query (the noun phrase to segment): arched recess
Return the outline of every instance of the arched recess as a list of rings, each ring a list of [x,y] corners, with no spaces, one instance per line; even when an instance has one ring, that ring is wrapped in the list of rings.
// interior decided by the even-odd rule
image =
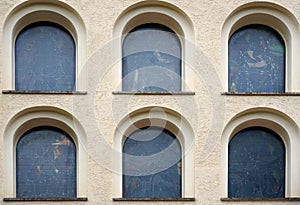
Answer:
[[[3,37],[2,41],[4,50],[5,50],[3,58],[3,83],[2,90],[15,90],[15,74],[14,70],[15,64],[14,52],[15,41],[18,34],[21,30],[32,23],[41,22],[52,22],[60,25],[70,32],[75,42],[76,52],[76,71],[75,75],[76,91],[86,91],[86,77],[87,73],[85,64],[86,58],[86,31],[84,23],[79,14],[72,8],[68,5],[59,1],[37,1],[27,1],[20,4],[13,8],[6,17],[3,26]]]
[[[298,149],[300,142],[299,133],[299,128],[292,118],[285,114],[280,111],[270,108],[252,108],[244,111],[234,116],[227,124],[222,132],[221,141],[221,193],[222,197],[228,197],[228,146],[231,139],[239,132],[247,128],[256,127],[263,127],[271,130],[279,135],[285,146],[286,151],[285,190],[285,197],[295,197],[299,196],[300,192],[300,186],[298,182],[300,179],[299,173],[300,169],[298,157],[300,153],[300,150]]]
[[[182,85],[181,91],[193,91],[193,72],[192,68],[193,64],[194,46],[194,31],[193,24],[189,17],[179,8],[166,2],[160,1],[150,2],[152,1],[143,1],[127,7],[118,17],[115,23],[113,33],[113,39],[114,37],[113,46],[114,54],[113,58],[116,63],[113,67],[115,75],[114,76],[114,89],[118,91],[122,91],[122,45],[125,35],[134,28],[143,24],[151,23],[155,23],[163,25],[171,29],[179,38],[181,42],[182,52],[181,58],[182,62]]]
[[[77,177],[77,197],[87,197],[87,152],[86,147],[87,143],[86,134],[79,121],[69,113],[58,108],[52,107],[36,107],[28,108],[17,113],[14,117],[10,119],[4,131],[4,170],[4,182],[5,186],[4,198],[16,198],[16,145],[21,136],[28,131],[34,128],[44,126],[52,126],[64,131],[71,137],[75,144],[76,148],[76,159],[77,163],[76,167]]]
[[[122,119],[117,125],[114,135],[113,148],[114,148],[113,161],[113,198],[122,198],[122,153],[123,145],[127,137],[140,128],[149,127],[149,126],[158,127],[165,129],[175,135],[180,144],[182,152],[182,198],[195,198],[194,181],[194,133],[192,128],[188,121],[182,116],[177,112],[167,108],[155,107],[147,107],[135,111],[129,114]]]
[[[300,73],[298,69],[296,69],[300,64],[300,59],[296,57],[300,50],[298,46],[300,42],[298,37],[299,35],[299,24],[297,20],[293,14],[285,8],[273,3],[265,2],[253,2],[251,3],[245,4],[237,8],[229,14],[224,23],[222,29],[221,37],[222,47],[222,63],[223,67],[221,76],[223,76],[223,86],[226,91],[230,90],[229,89],[228,82],[229,81],[228,76],[228,62],[228,41],[233,33],[239,29],[243,27],[248,25],[259,24],[267,26],[273,29],[279,33],[283,39],[285,43],[286,64],[285,67],[286,71],[285,76],[285,92],[296,92],[300,91],[300,84],[298,80],[300,76]]]

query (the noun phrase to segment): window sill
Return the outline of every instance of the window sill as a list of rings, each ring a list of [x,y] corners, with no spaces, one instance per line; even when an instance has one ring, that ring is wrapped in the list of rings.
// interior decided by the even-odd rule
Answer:
[[[221,198],[221,201],[233,202],[234,201],[240,202],[245,201],[245,202],[258,201],[283,201],[281,202],[288,201],[300,201],[300,198],[298,197],[288,197],[286,198]]]
[[[112,92],[112,94],[117,95],[195,95],[195,92],[190,91],[174,92],[146,92],[130,91],[116,91]]]
[[[24,91],[8,90],[2,90],[2,93],[5,94],[58,94],[75,95],[85,95],[88,93],[85,91]]]
[[[300,92],[293,92],[277,93],[265,93],[261,92],[263,93],[253,92],[239,92],[241,93],[235,92],[221,92],[221,95],[225,95],[240,96],[300,96]]]
[[[195,201],[195,198],[113,198],[113,201]]]
[[[86,197],[81,197],[77,198],[3,198],[3,201],[8,202],[26,201],[88,201],[88,198]]]

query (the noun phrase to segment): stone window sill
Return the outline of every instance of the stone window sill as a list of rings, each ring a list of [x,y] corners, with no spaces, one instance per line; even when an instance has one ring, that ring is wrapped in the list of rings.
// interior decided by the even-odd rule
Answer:
[[[5,94],[49,94],[47,95],[52,94],[58,94],[75,95],[85,95],[88,93],[85,91],[24,91],[8,90],[2,90],[2,93]]]
[[[288,201],[286,202],[291,201],[300,201],[300,198],[296,197],[288,197],[284,198],[221,198],[221,201],[232,202],[236,201],[239,202],[244,202],[242,201],[246,202],[261,201],[281,201],[283,202]]]
[[[191,201],[191,202],[195,201],[195,198],[113,198],[113,201]]]
[[[88,201],[88,198],[84,197],[80,197],[76,198],[3,198],[3,201],[8,202],[12,202],[23,201],[21,202],[28,201],[67,201],[65,202],[70,201]]]
[[[140,92],[136,91],[138,92],[132,91],[113,91],[115,92],[111,92],[115,95],[195,95],[195,92],[190,91],[174,92]]]

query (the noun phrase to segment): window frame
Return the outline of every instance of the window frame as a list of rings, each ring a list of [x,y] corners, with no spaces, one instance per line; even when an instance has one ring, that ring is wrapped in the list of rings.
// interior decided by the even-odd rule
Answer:
[[[182,163],[183,154],[182,151],[182,143],[176,135],[176,134],[172,132],[165,128],[160,127],[151,125],[152,126],[140,127],[132,132],[129,133],[129,135],[124,136],[124,138],[122,146],[122,166],[123,164],[124,154],[127,155],[124,151],[124,147],[127,140],[130,139],[130,136],[135,133],[138,132],[142,132],[144,128],[149,129],[147,128],[154,129],[158,129],[166,134],[172,137],[175,137],[175,139],[179,145],[181,158],[180,159],[180,163]],[[132,198],[124,196],[124,189],[123,191],[124,186],[123,181],[124,183],[124,176],[126,175],[122,174],[122,193],[123,198],[129,199],[133,199]],[[181,196],[177,198],[182,198],[182,185],[181,186],[180,188]],[[140,197],[137,199],[150,198],[152,199],[151,197]],[[182,180],[182,175],[180,175],[180,184],[182,184]],[[161,197],[161,199],[170,198],[168,197]],[[124,169],[124,165],[122,168],[122,173],[123,173]],[[180,167],[180,171],[182,174],[182,167]],[[150,157],[152,156],[150,155],[145,155]],[[153,198],[153,199],[157,199],[158,198]],[[174,166],[175,164],[171,165]],[[178,197],[174,198],[175,199]],[[165,148],[167,148],[166,146]],[[156,152],[155,154],[157,154]],[[167,168],[166,170],[168,170]]]
[[[77,175],[78,175],[76,171],[77,169],[77,164],[78,164],[76,151],[78,150],[76,145],[73,139],[68,133],[61,129],[55,126],[48,125],[46,126],[37,126],[32,128],[28,130],[23,134],[19,136],[15,143],[15,161],[16,171],[15,169],[16,175],[15,174],[16,180],[16,194],[17,196],[18,182],[17,176],[18,174],[18,162],[17,158],[18,152],[18,147],[21,140],[27,137],[31,137],[30,135],[32,131],[39,131],[37,132],[46,131],[53,131],[57,133],[65,135],[72,146],[74,149],[73,148],[71,152],[75,152],[75,177],[76,182],[75,185],[76,196],[74,197],[67,197],[64,199],[72,199],[77,198]],[[36,197],[32,196],[30,197],[24,197],[24,199],[28,199],[33,198],[40,199],[51,198],[53,197]],[[20,197],[16,196],[16,198],[23,199],[23,197]],[[53,199],[58,199],[54,197]],[[45,186],[47,186],[46,183]],[[60,197],[59,197],[57,198],[62,198]]]
[[[272,130],[262,126],[250,126],[243,129],[239,130],[236,134],[232,136],[228,144],[228,161],[231,161],[230,160],[230,156],[236,159],[236,154],[233,153],[238,147],[241,144],[237,144],[233,145],[231,144],[233,140],[238,140],[238,141],[243,143],[243,147],[246,145],[243,141],[245,137],[245,136],[241,135],[241,133],[249,133],[253,131],[263,133],[268,133],[268,139],[273,138],[280,147],[281,147],[282,144],[283,152],[279,153],[284,159],[283,158],[284,163],[282,167],[280,167],[275,167],[279,169],[284,168],[283,179],[281,182],[283,182],[283,191],[279,193],[283,193],[284,197],[267,197],[265,196],[259,197],[263,199],[270,198],[285,198],[285,194],[286,180],[285,181],[286,172],[285,174],[286,168],[286,149],[285,144],[282,139],[277,133]],[[242,192],[241,196],[242,195],[247,195],[247,197],[231,196],[230,197],[228,192],[228,198],[250,198],[248,199],[258,198],[250,195],[246,192]],[[228,176],[228,191],[229,193],[231,181],[235,179]],[[256,143],[259,147],[261,145],[252,140],[251,144],[247,144],[248,145],[256,148]],[[230,167],[233,167],[232,168],[237,165],[232,165],[228,162],[228,175],[230,172]],[[249,167],[241,166],[239,168],[240,171],[242,169],[249,170]],[[259,169],[258,168],[259,171],[261,167],[267,167],[266,164],[262,164],[263,165],[258,165]],[[251,151],[252,154],[248,157],[252,156],[257,160],[258,158],[254,157],[253,150]],[[242,180],[243,180],[246,174],[242,172]],[[257,173],[257,170],[251,170],[255,173]],[[261,188],[262,183],[259,183],[259,187]],[[246,138],[250,137],[251,138],[250,136],[246,136]],[[262,163],[258,162],[257,164],[261,164]],[[259,134],[259,138],[262,137]],[[261,148],[258,150],[262,151]],[[253,185],[252,188],[254,188]],[[247,153],[242,153],[245,154]]]
[[[136,27],[135,27],[124,35],[122,42],[122,90],[124,92],[147,92],[154,93],[167,92],[171,93],[176,92],[181,92],[182,90],[182,56],[182,41],[180,38],[173,30],[166,26],[158,23],[144,23],[146,24],[141,24]],[[131,43],[137,43],[133,41],[131,35],[135,35],[134,32],[137,32],[137,35],[141,36],[139,32],[143,33],[148,31],[149,29],[151,33],[152,32],[158,31],[161,35],[164,35],[160,33],[167,32],[171,33],[169,37],[166,41],[169,39],[172,41],[177,41],[178,43],[178,49],[180,57],[175,56],[176,60],[180,58],[180,65],[175,68],[179,68],[180,78],[181,79],[175,78],[177,80],[175,80],[171,82],[177,85],[174,87],[178,87],[179,84],[179,90],[175,89],[175,91],[169,91],[162,88],[163,91],[152,90],[150,91],[140,91],[139,87],[136,88],[139,90],[134,90],[126,89],[125,91],[124,84],[124,83],[128,84],[128,80],[126,81],[125,82],[126,77],[131,75],[132,74],[128,73],[124,76],[124,72],[129,70],[125,70],[129,67],[124,65],[123,66],[124,61],[128,61],[127,60],[130,55],[139,55],[139,53],[133,53],[128,56],[124,55],[124,53],[128,52],[128,45],[131,45],[125,40],[131,39]],[[169,68],[164,68],[169,71],[173,72],[175,71],[171,69],[173,68],[167,67]],[[136,70],[130,72],[135,72],[139,73],[139,68],[134,69]],[[151,86],[160,88],[160,85],[156,86],[156,84],[152,85]],[[150,52],[148,51],[154,52],[156,52],[152,50],[148,50],[147,49],[144,51]],[[138,77],[138,82],[140,82],[142,77]],[[148,46],[143,44],[143,47]],[[164,53],[168,55],[170,53]],[[150,80],[152,79],[154,78],[150,78]],[[147,35],[146,33],[144,34]],[[158,65],[153,65],[156,66]]]
[[[15,90],[15,57],[15,41],[17,36],[22,29],[31,24],[37,22],[46,21],[55,23],[65,28],[73,38],[75,43],[75,52],[76,58],[75,63],[76,67],[75,72],[75,89],[74,93],[86,91],[87,87],[87,79],[86,81],[87,73],[85,64],[86,56],[86,35],[84,23],[79,14],[71,7],[61,2],[44,3],[36,2],[25,2],[18,5],[9,12],[6,17],[3,28],[3,46],[5,50],[3,60],[4,70],[2,75],[3,77],[3,83],[2,87],[3,93],[24,93]],[[54,92],[38,92],[31,92],[34,93],[56,93]],[[63,93],[62,91],[57,93]]]
[[[15,58],[14,65],[14,73],[15,73],[14,77],[15,81],[14,86],[16,92],[40,92],[44,93],[51,92],[72,92],[76,91],[76,64],[77,58],[76,53],[77,53],[76,49],[76,44],[74,38],[74,36],[64,27],[59,24],[53,22],[45,21],[36,21],[36,22],[29,24],[20,30],[21,31],[16,34],[16,36],[14,44],[14,48],[17,46],[17,41],[20,35],[22,35],[28,29],[38,29],[36,28],[45,26],[54,30],[58,30],[66,36],[71,37],[71,39],[68,39],[73,42],[74,50],[71,50],[75,53],[70,53],[70,55],[68,56],[74,57],[74,61],[71,62],[73,62],[75,67],[73,68],[72,66],[72,71],[71,71],[74,76],[71,83],[74,83],[73,88],[69,90],[70,89],[64,90],[65,89],[55,90],[53,89],[45,90],[38,88],[35,87],[34,89],[17,89],[16,83],[21,84],[21,81],[17,82],[16,71],[16,67],[17,51],[14,49],[14,60]],[[24,40],[25,39],[21,39],[23,40],[18,42],[19,43],[23,44]],[[57,74],[55,78],[59,77]],[[46,52],[48,51],[46,50],[42,50]],[[61,70],[65,71],[65,68]],[[32,71],[34,70],[29,70]]]
[[[282,57],[284,61],[284,65],[282,66],[277,65],[279,69],[278,68],[278,73],[282,73],[280,72],[283,71],[283,76],[279,76],[281,77],[275,82],[281,82],[283,79],[283,91],[277,92],[272,91],[268,92],[262,91],[254,91],[250,92],[246,91],[231,91],[230,83],[231,84],[235,83],[233,82],[235,81],[230,81],[230,75],[234,72],[233,65],[230,65],[230,60],[228,63],[228,86],[230,90],[228,90],[228,92],[233,93],[280,93],[285,93],[286,81],[285,83],[286,78],[285,73],[286,75],[286,52],[285,50],[286,48],[284,40],[280,34],[275,30],[271,27],[265,25],[259,24],[249,24],[247,25],[242,27],[232,33],[228,41],[228,47],[232,42],[233,44],[233,39],[238,41],[241,44],[246,44],[245,39],[241,42],[239,38],[237,37],[236,39],[236,35],[238,35],[241,33],[247,32],[249,33],[251,29],[251,31],[263,33],[267,33],[274,38],[283,44],[279,44],[284,46],[284,56]],[[234,47],[229,47],[228,50],[228,60],[230,56],[230,53],[235,53],[233,52],[237,49]],[[251,73],[251,70],[256,68],[250,68],[249,66],[244,69],[247,69],[247,72]],[[245,78],[245,75],[237,75],[238,77]],[[255,82],[251,80],[251,84],[255,84]],[[270,73],[266,73],[265,72],[264,77]],[[259,52],[262,53],[262,49],[259,49]],[[278,90],[280,87],[277,86],[276,89]],[[269,86],[271,82],[268,82]],[[270,69],[268,64],[268,69]],[[232,56],[230,59],[232,60]],[[248,85],[247,88],[249,89]]]

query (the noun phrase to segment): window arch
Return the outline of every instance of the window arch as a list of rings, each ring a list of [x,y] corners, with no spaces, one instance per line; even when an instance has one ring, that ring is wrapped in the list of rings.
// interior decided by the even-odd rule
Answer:
[[[172,191],[172,193],[177,193],[176,199],[189,200],[193,200],[195,196],[194,187],[194,133],[192,128],[185,118],[175,111],[166,108],[150,107],[146,107],[132,112],[123,118],[118,124],[114,136],[113,146],[115,151],[113,157],[114,158],[113,165],[115,171],[113,175],[113,185],[114,189],[113,196],[115,200],[117,200],[123,197],[134,197],[133,195],[129,196],[124,193],[123,189],[125,185],[123,179],[123,151],[127,151],[125,146],[128,139],[132,138],[147,139],[147,133],[157,133],[149,136],[158,136],[156,141],[151,142],[145,141],[133,141],[129,140],[129,147],[136,146],[141,142],[144,147],[152,143],[158,142],[164,138],[169,139],[158,149],[162,149],[165,147],[169,147],[163,152],[154,151],[152,145],[147,149],[151,154],[151,151],[158,152],[158,154],[149,155],[145,158],[150,159],[156,159],[162,156],[161,154],[166,154],[163,156],[166,156],[175,150],[176,156],[179,156],[179,151],[181,157],[169,157],[174,161],[170,161],[170,166],[164,168],[170,168],[170,172],[177,176],[177,183],[179,183],[179,176],[181,179],[181,187],[176,186],[177,192]],[[134,154],[126,155],[130,159],[135,159]],[[151,170],[145,167],[144,171],[151,174]],[[147,200],[147,198],[143,198],[143,195],[139,195],[140,200]],[[159,197],[156,195],[147,195],[155,198]],[[169,142],[173,142],[171,146],[167,146]],[[161,188],[165,188],[164,184],[160,184]],[[165,173],[163,172],[160,176],[158,173],[158,177],[160,177]],[[163,137],[158,137],[160,132]],[[181,170],[181,175],[176,174]],[[137,156],[143,153],[136,153]],[[181,158],[181,164],[178,163]],[[173,180],[175,185],[176,180]],[[181,195],[177,195],[180,193],[181,189]],[[167,169],[164,170],[168,173]]]
[[[229,40],[229,58],[228,62],[229,72],[229,83],[228,87],[230,92],[266,92],[281,93],[285,92],[285,43],[281,36],[273,29],[264,25],[249,25],[241,28],[233,33]]]
[[[266,107],[262,107],[258,108],[254,108],[245,110],[237,114],[229,120],[223,131],[221,138],[221,177],[222,181],[221,186],[222,197],[229,198],[229,189],[228,185],[229,181],[229,146],[231,139],[234,139],[234,136],[244,130],[263,127],[263,129],[270,131],[274,134],[275,133],[276,138],[280,137],[285,149],[285,162],[284,197],[297,197],[300,192],[300,188],[297,183],[293,183],[300,180],[300,176],[298,174],[300,170],[298,163],[298,157],[300,153],[298,146],[300,142],[299,135],[299,127],[291,117],[286,113],[281,112],[281,111]],[[268,145],[266,149],[270,149]]]
[[[57,24],[49,22],[38,22],[31,24],[21,30],[16,39],[15,46],[15,89],[23,91],[75,91],[76,63],[76,52],[75,43],[70,33],[63,27]]]
[[[131,91],[156,92],[160,91],[175,92],[181,91],[181,44],[180,40],[173,30],[163,25],[154,23],[150,23],[146,24],[143,24],[132,29],[126,36],[123,42],[122,51],[122,85],[123,91]]]
[[[76,147],[71,137],[67,133],[60,129],[49,126],[45,127],[36,127],[29,130],[21,136],[17,143],[16,148],[16,198],[77,198],[76,177]]]
[[[16,40],[18,40],[18,35],[23,34],[31,30],[38,24],[45,24],[45,26],[51,26],[53,31],[52,34],[55,33],[56,37],[62,37],[62,33],[67,33],[68,39],[72,38],[73,51],[68,50],[65,48],[59,48],[61,42],[57,41],[55,46],[52,45],[47,48],[58,49],[64,53],[71,54],[69,60],[65,60],[63,66],[61,60],[54,65],[54,67],[65,67],[65,64],[72,62],[70,66],[74,70],[72,80],[66,80],[71,83],[62,90],[51,84],[52,89],[33,90],[44,92],[50,91],[57,92],[63,92],[86,91],[86,77],[87,75],[85,63],[86,57],[86,34],[84,22],[76,11],[68,5],[62,2],[43,2],[39,1],[31,2],[26,1],[20,4],[11,11],[5,20],[3,27],[3,38],[4,54],[3,87],[3,91],[21,91],[25,89],[32,90],[34,89],[30,88],[18,87],[19,76],[15,76],[18,69],[24,69],[24,64],[20,65],[20,60],[24,60],[28,65],[34,65],[32,61],[33,57],[27,59],[23,56],[14,55],[21,50],[16,50]],[[22,47],[27,49],[27,56],[33,52],[33,48],[36,48],[36,44],[32,44],[31,47]],[[66,79],[55,80],[60,84]],[[41,32],[40,34],[46,38],[47,34]],[[50,57],[41,56],[45,58],[45,60],[50,59]],[[53,36],[47,40],[51,41],[54,39]],[[62,57],[68,55],[63,53]],[[53,50],[50,54],[54,54]],[[71,58],[75,58],[71,62]],[[48,71],[52,69],[44,69]],[[60,34],[55,32],[60,31]],[[47,72],[45,76],[49,75]]]
[[[160,91],[169,92],[178,92],[193,91],[194,87],[193,82],[194,72],[192,68],[194,61],[193,57],[194,53],[194,31],[192,22],[186,14],[179,8],[171,4],[164,2],[150,2],[144,1],[131,5],[120,14],[114,26],[114,45],[115,52],[113,57],[117,63],[113,67],[115,77],[113,80],[114,86],[117,91],[127,91],[154,92]],[[148,26],[148,31],[152,26],[152,30],[161,31],[168,31],[166,32],[155,32],[160,35],[164,34],[164,40],[167,35],[169,40],[155,50],[154,45],[146,44],[146,49],[149,49],[152,45],[151,51],[153,55],[152,63],[144,64],[145,67],[151,66],[154,67],[166,68],[170,68],[171,62],[175,62],[178,65],[175,65],[174,69],[181,67],[181,72],[168,69],[164,69],[163,71],[170,71],[164,74],[161,79],[171,76],[173,79],[176,75],[176,79],[171,81],[177,85],[175,87],[168,85],[167,86],[157,82],[148,82],[148,84],[160,84],[157,86],[147,86],[143,91],[143,87],[138,89],[137,88],[129,90],[127,83],[126,81],[123,85],[123,79],[124,75],[123,70],[124,58],[124,41],[126,45],[126,37],[131,37],[135,29],[144,30],[143,32],[137,32],[140,33],[147,33],[144,26]],[[170,47],[165,47],[170,41],[174,42],[173,52],[170,53]],[[157,52],[154,51],[164,48],[167,53]],[[130,78],[134,78],[137,72],[133,72]],[[135,69],[136,65],[131,65],[131,69]],[[180,55],[178,55],[179,48],[180,46]],[[154,60],[158,63],[153,64]],[[168,58],[173,57],[175,58],[168,59]],[[125,63],[125,70],[126,68],[126,61]]]
[[[75,166],[76,181],[75,190],[75,197],[65,195],[59,199],[65,198],[69,200],[86,200],[87,192],[87,155],[86,148],[87,144],[85,132],[80,122],[73,116],[67,112],[55,107],[38,106],[25,109],[18,113],[11,119],[9,120],[4,132],[4,150],[5,154],[4,158],[5,166],[4,170],[5,180],[4,198],[9,200],[10,198],[14,199],[17,197],[25,197],[16,193],[23,193],[18,191],[16,171],[18,158],[18,148],[22,148],[26,139],[38,138],[42,140],[42,143],[47,143],[44,146],[48,148],[48,155],[46,151],[44,151],[45,157],[49,157],[48,160],[49,164],[53,165],[49,172],[54,170],[55,176],[63,178],[63,174],[66,172],[71,175],[70,169],[66,166],[55,169],[55,163],[60,163],[63,158],[59,158],[59,156],[63,157],[67,147],[72,149],[69,149],[73,162],[75,156],[76,161]],[[38,174],[40,172],[40,178],[44,172],[46,172],[42,165],[39,169],[35,164],[38,162],[42,163],[43,161],[39,159],[26,159],[26,156],[22,162],[34,161],[36,168],[33,174]],[[33,154],[43,150],[42,146],[30,151]],[[44,200],[45,195],[36,196],[36,199]],[[54,198],[49,195],[53,200],[59,200],[54,193]],[[70,146],[59,145],[60,144],[69,144],[66,142],[70,142]],[[34,183],[40,184],[39,180]],[[42,139],[37,137],[43,135]],[[59,150],[55,149],[57,144]],[[31,142],[32,146],[37,145]],[[54,182],[57,178],[53,177]],[[55,143],[51,141],[55,139]],[[31,198],[23,198],[26,199],[33,199]],[[74,150],[76,154],[74,157]]]
[[[298,80],[299,72],[296,68],[300,61],[300,60],[297,56],[298,50],[298,46],[300,42],[299,37],[299,24],[295,16],[288,10],[276,4],[268,2],[250,2],[252,3],[247,3],[240,6],[230,13],[228,17],[225,21],[222,30],[222,47],[223,53],[222,58],[225,69],[222,69],[222,75],[224,79],[224,87],[229,92],[270,92],[277,93],[276,89],[270,89],[266,87],[273,87],[272,82],[263,89],[259,90],[255,84],[254,88],[242,89],[237,87],[236,80],[238,75],[230,70],[230,66],[236,66],[241,69],[244,65],[235,64],[230,61],[230,50],[229,39],[237,32],[239,32],[243,29],[253,26],[264,26],[269,31],[277,36],[279,41],[284,43],[280,43],[277,47],[270,45],[266,47],[271,55],[278,56],[282,59],[282,51],[284,51],[284,79],[283,83],[284,89],[281,89],[281,93],[286,92],[298,92],[300,89],[300,84]],[[237,62],[248,57],[250,62],[245,61],[246,67],[250,65],[258,71],[260,78],[267,69],[260,69],[254,67],[257,66],[262,66],[267,63],[266,59],[260,60],[260,55],[255,56],[253,50],[248,49],[249,52],[245,52],[241,59],[235,59]],[[271,75],[274,80],[278,77],[272,74]],[[274,60],[274,57],[270,58]],[[259,77],[258,79],[255,81],[259,81]]]
[[[228,198],[285,198],[285,145],[278,134],[269,129],[261,127],[251,127],[242,130],[235,134],[229,143],[228,154]]]
[[[145,127],[135,131],[125,140],[123,147],[123,198],[181,198],[181,153],[181,147],[175,135],[167,130],[159,127],[152,126],[150,127]]]

